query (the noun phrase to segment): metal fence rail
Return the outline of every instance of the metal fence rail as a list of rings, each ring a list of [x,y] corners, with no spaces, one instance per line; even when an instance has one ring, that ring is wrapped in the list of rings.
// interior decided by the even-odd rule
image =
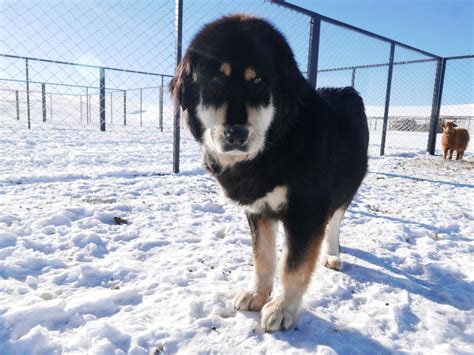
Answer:
[[[172,78],[170,74],[153,73],[141,71],[91,65],[27,57],[0,54],[0,56],[12,60],[25,61],[25,79],[18,79],[0,78],[1,83],[15,84],[13,88],[0,88],[1,92],[14,92],[16,113],[15,117],[18,122],[21,118],[20,111],[20,93],[25,93],[27,113],[26,118],[27,126],[30,130],[32,118],[31,114],[32,96],[41,95],[41,115],[43,123],[53,119],[53,97],[61,97],[63,100],[57,100],[60,106],[65,106],[64,101],[65,96],[79,98],[79,118],[76,122],[92,124],[92,97],[98,97],[98,102],[99,130],[106,131],[106,115],[110,115],[110,123],[113,124],[114,111],[113,110],[114,94],[123,95],[123,121],[123,125],[127,125],[127,92],[130,101],[130,93],[139,92],[139,108],[140,126],[143,126],[143,91],[158,89],[159,104],[158,108],[159,114],[155,123],[163,132],[164,94],[165,79],[167,83]],[[64,82],[30,80],[30,67],[35,63],[43,63],[92,69],[98,70],[97,86],[64,83]],[[110,74],[114,72],[136,74],[155,77],[156,86],[118,88],[106,86],[106,73]],[[41,86],[41,92],[30,89],[32,85]],[[110,106],[107,114],[106,105],[106,97],[108,93]],[[72,123],[70,117],[67,121],[63,118],[64,123]],[[47,115],[48,104],[50,111],[49,119]],[[45,98],[49,95],[49,104]],[[68,105],[72,104],[70,99]]]
[[[3,126],[34,129],[50,129],[62,125],[74,129],[99,129],[103,131],[120,127],[155,128],[173,138],[173,153],[169,158],[175,172],[179,172],[180,132],[180,111],[173,103],[167,91],[167,86],[181,57],[182,52],[202,25],[229,13],[244,12],[267,18],[287,36],[300,68],[314,88],[326,86],[353,86],[360,92],[365,102],[371,138],[370,154],[384,154],[423,148],[435,155],[442,120],[449,119],[468,129],[474,126],[474,55],[446,58],[339,21],[282,0],[257,1],[239,0],[229,2],[174,0],[163,0],[135,2],[104,2],[93,6],[87,2],[35,3],[21,1],[5,3],[3,8],[4,30],[0,35],[5,53],[0,54],[0,120]],[[67,20],[71,25],[70,31],[58,27],[58,20]],[[34,19],[20,15],[33,12],[39,15]],[[115,18],[120,18],[122,22],[117,24]],[[58,41],[58,34],[65,37]]]
[[[465,115],[469,108],[465,105],[451,106],[445,103],[453,101],[453,98],[461,98],[462,102],[474,103],[474,55],[469,56],[460,56],[444,58],[444,63],[442,77],[441,89],[440,93],[439,102],[440,119],[438,123],[439,125],[443,119],[455,120],[458,126],[469,129],[474,126],[472,123],[473,108],[470,109],[471,115]]]
[[[461,84],[457,88],[471,88],[455,97],[451,96],[444,106],[449,112],[453,112],[452,105],[447,102],[456,102],[456,98],[463,102],[474,103],[474,98],[472,92],[474,72],[471,63],[470,72],[466,63],[473,60],[474,56],[464,56],[449,58],[444,58],[429,52],[339,21],[281,0],[270,0],[275,4],[285,8],[311,17],[311,34],[308,53],[307,79],[315,88],[325,86],[353,86],[361,93],[366,102],[371,137],[372,153],[385,154],[386,150],[390,152],[413,147],[415,133],[417,140],[425,140],[428,153],[435,154],[436,142],[441,120],[450,118],[455,119],[462,125],[470,126],[474,108],[466,106],[451,117],[443,113],[442,102],[446,65],[457,60],[464,63],[464,79],[457,73],[457,78]],[[352,63],[356,64],[321,69],[321,63],[335,62],[342,63]],[[362,59],[370,63],[357,63]],[[372,80],[364,79],[364,75]],[[386,61],[380,61],[384,56]],[[467,97],[470,92],[472,97]]]

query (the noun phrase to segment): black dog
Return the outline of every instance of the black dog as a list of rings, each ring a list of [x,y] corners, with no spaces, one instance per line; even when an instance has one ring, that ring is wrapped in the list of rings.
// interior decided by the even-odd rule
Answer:
[[[344,213],[365,176],[367,167],[368,130],[363,101],[353,88],[314,90],[299,71],[292,52],[283,35],[264,20],[243,15],[236,15],[223,18],[207,25],[197,34],[183,58],[171,83],[173,96],[182,109],[193,136],[203,147],[206,166],[222,186],[228,197],[242,205],[246,210],[253,241],[254,279],[249,289],[236,297],[234,305],[237,310],[262,311],[262,327],[269,331],[289,328],[296,322],[303,294],[307,288],[324,239],[325,243],[320,259],[323,264],[334,269],[340,269],[339,246],[339,229]],[[269,301],[273,286],[276,266],[275,239],[279,220],[283,223],[286,236],[280,280],[282,290],[278,296]]]

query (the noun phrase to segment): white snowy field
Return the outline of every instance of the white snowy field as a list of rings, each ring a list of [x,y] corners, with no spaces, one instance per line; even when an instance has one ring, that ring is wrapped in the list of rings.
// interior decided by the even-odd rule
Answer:
[[[233,296],[247,285],[252,268],[251,240],[243,211],[224,197],[214,179],[201,168],[201,158],[196,144],[183,133],[181,174],[172,175],[170,134],[163,135],[155,130],[105,132],[66,130],[32,130],[0,128],[0,354],[44,354],[255,353],[378,354],[401,353],[430,354],[474,354],[474,157],[468,153],[464,161],[446,161],[425,154],[426,139],[418,139],[420,149],[410,150],[393,145],[384,157],[371,155],[369,172],[343,223],[341,234],[343,267],[340,273],[319,266],[304,300],[300,318],[296,326],[287,332],[264,333],[259,325],[259,313],[234,312],[231,305]]]
[[[389,112],[390,116],[415,117],[430,118],[432,107],[428,105],[422,105],[418,106],[408,105],[399,106],[391,104]],[[451,116],[454,120],[458,117],[474,117],[474,104],[470,103],[468,104],[450,104],[442,105],[440,113],[441,116]],[[383,106],[376,106],[366,105],[366,112],[367,116],[383,116],[384,108]]]

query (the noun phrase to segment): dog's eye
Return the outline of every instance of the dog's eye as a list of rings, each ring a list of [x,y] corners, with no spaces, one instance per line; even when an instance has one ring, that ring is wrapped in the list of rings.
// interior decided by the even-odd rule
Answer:
[[[212,82],[213,86],[218,87],[220,88],[224,86],[225,80],[222,76],[219,75],[212,78]]]
[[[255,78],[251,81],[252,85],[257,86],[261,84],[262,84],[263,80],[262,82],[262,78],[258,77]]]
[[[262,78],[260,77],[256,77],[248,82],[248,87],[250,92],[252,92],[256,94],[261,92],[264,86],[264,82]]]

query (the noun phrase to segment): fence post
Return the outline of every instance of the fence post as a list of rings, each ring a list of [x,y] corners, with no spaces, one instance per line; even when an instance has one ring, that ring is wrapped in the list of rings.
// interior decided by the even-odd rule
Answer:
[[[86,87],[86,124],[89,124],[89,100],[88,87]]]
[[[16,97],[16,116],[18,121],[20,120],[20,116],[19,101],[19,91],[17,90],[15,91]]]
[[[179,166],[180,144],[180,109],[179,105],[175,102],[174,107],[173,137],[173,173],[179,173]],[[176,66],[178,66],[181,60],[182,52],[182,40],[183,18],[183,0],[175,0],[176,40]]]
[[[46,122],[46,98],[45,87],[45,83],[43,83],[41,84],[42,90],[42,114],[43,122]]]
[[[159,121],[160,131],[163,132],[163,90],[164,92],[163,83],[163,76],[161,76],[161,84],[159,94]]]
[[[126,116],[127,103],[127,99],[126,90],[123,90],[123,123],[125,127],[127,123],[126,121],[127,115]]]
[[[110,92],[110,112],[111,124],[113,124],[113,92]]]
[[[26,82],[27,100],[27,121],[28,129],[32,128],[31,127],[30,118],[30,100],[29,81],[29,65],[27,57],[25,60],[26,76]]]
[[[388,118],[390,102],[391,88],[393,69],[394,57],[395,47],[395,43],[392,42],[390,49],[390,57],[388,73],[387,81],[386,94],[383,123],[381,143],[380,153],[381,157],[385,152],[385,146],[387,130],[388,122]]]
[[[432,155],[435,153],[436,139],[439,121],[440,112],[444,82],[445,73],[446,65],[446,58],[441,58],[437,62],[435,81],[433,95],[432,107],[430,123],[427,151]]]
[[[356,68],[354,68],[356,67],[352,68],[351,86],[354,88],[355,86]]]
[[[320,30],[321,24],[321,16],[312,16],[310,23],[311,25],[309,42],[308,61],[308,67],[307,71],[308,78],[307,78],[312,87],[316,90],[317,84],[318,61],[319,53]]]
[[[100,83],[99,87],[100,91],[99,95],[100,125],[100,130],[105,132],[106,128],[106,114],[105,93],[105,70],[102,66],[100,69]]]
[[[142,127],[142,97],[143,89],[140,89],[140,110],[139,108],[140,112],[140,127]]]

